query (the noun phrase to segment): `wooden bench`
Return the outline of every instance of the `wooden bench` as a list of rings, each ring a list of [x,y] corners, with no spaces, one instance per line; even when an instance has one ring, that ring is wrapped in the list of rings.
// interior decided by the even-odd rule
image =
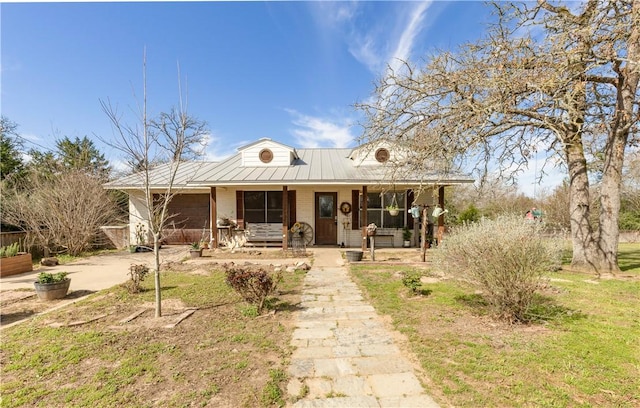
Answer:
[[[387,242],[391,245],[390,246],[395,248],[395,235],[393,234],[381,233],[377,233],[375,236],[375,243],[376,247],[382,247],[383,239],[389,241]],[[366,246],[370,247],[370,240],[369,239]]]
[[[247,245],[254,245],[261,243],[265,246],[273,245],[282,246],[283,239],[282,224],[280,223],[246,223],[245,230],[245,235],[247,239]]]

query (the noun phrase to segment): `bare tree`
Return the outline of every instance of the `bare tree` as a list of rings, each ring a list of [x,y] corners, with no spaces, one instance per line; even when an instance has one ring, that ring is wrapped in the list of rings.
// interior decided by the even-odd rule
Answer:
[[[172,109],[169,114],[163,113],[155,120],[149,118],[147,110],[146,67],[146,53],[143,62],[143,98],[135,125],[131,125],[122,120],[121,113],[108,101],[101,101],[101,106],[114,127],[115,141],[105,140],[102,141],[123,153],[134,172],[138,175],[147,213],[144,220],[148,233],[152,236],[154,256],[155,317],[162,317],[160,270],[160,246],[164,229],[171,217],[169,205],[175,193],[174,184],[180,165],[184,159],[194,157],[198,151],[197,146],[204,147],[203,139],[207,132],[205,123],[188,116],[181,89],[179,108]]]
[[[4,200],[2,218],[3,222],[19,227],[24,230],[32,243],[39,243],[46,249],[62,249],[72,255],[77,255],[91,248],[102,226],[111,223],[116,216],[116,205],[109,197],[99,180],[85,172],[76,170],[61,174],[51,179],[32,173],[24,185],[16,187],[12,195]]]
[[[590,269],[597,274],[619,272],[617,258],[621,179],[626,147],[638,141],[638,93],[640,46],[640,2],[631,0],[604,1],[594,0],[572,4],[571,9],[558,3],[539,0],[537,5],[494,2],[497,19],[484,38],[455,52],[443,52],[429,57],[420,70],[407,61],[400,70],[392,71],[377,85],[375,102],[359,104],[367,116],[366,138],[392,137],[403,141],[419,158],[413,161],[421,165],[439,163],[457,167],[473,163],[481,178],[488,173],[490,162],[497,161],[505,177],[516,176],[537,151],[545,153],[548,160],[539,173],[543,178],[548,165],[565,164],[569,174],[571,231],[573,246],[572,265]],[[592,223],[589,174],[597,166],[601,171],[598,223]]]

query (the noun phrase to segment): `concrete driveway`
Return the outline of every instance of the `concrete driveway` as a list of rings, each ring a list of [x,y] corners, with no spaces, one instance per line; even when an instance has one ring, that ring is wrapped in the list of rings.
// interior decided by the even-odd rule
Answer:
[[[25,288],[34,289],[33,284],[40,272],[69,272],[67,276],[71,278],[70,291],[96,291],[108,288],[124,282],[129,279],[129,267],[133,264],[140,264],[145,263],[151,266],[153,262],[153,253],[131,253],[124,251],[93,256],[70,263],[51,267],[42,266],[31,272],[0,278],[0,290],[9,290]],[[168,246],[161,249],[161,262],[178,261],[188,256],[188,246]]]

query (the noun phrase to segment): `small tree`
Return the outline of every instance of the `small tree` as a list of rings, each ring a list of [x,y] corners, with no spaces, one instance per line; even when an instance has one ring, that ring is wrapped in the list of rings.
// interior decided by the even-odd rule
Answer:
[[[477,222],[454,228],[441,247],[433,254],[435,264],[445,273],[463,281],[482,291],[483,296],[493,309],[498,317],[513,321],[526,321],[528,311],[536,291],[540,286],[542,277],[545,273],[559,267],[561,243],[542,237],[540,223],[527,223],[520,214],[499,216],[494,220],[484,218]]]
[[[116,213],[116,208],[99,181],[93,177],[81,171],[71,171],[50,179],[32,173],[22,187],[17,187],[8,199],[4,200],[2,218],[4,222],[18,227],[24,230],[32,242],[37,242],[46,249],[63,248],[73,256],[91,248],[101,226],[112,222]]]
[[[102,140],[107,144],[118,150],[125,155],[127,163],[131,164],[131,171],[138,174],[147,212],[143,219],[149,234],[153,237],[155,298],[156,304],[155,317],[162,317],[161,301],[160,260],[159,250],[164,228],[171,217],[169,205],[175,193],[174,188],[175,179],[183,159],[194,156],[198,151],[196,145],[204,147],[203,139],[207,132],[205,123],[189,116],[180,91],[180,106],[167,114],[161,113],[156,121],[148,118],[147,105],[146,76],[146,51],[143,60],[143,99],[137,120],[137,125],[131,125],[122,120],[120,112],[108,101],[101,101],[102,108],[112,124],[116,141]]]

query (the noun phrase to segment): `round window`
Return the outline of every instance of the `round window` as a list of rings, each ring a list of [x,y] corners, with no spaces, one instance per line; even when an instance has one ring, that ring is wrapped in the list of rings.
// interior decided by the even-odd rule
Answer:
[[[269,149],[264,149],[260,151],[259,156],[260,160],[264,163],[268,163],[271,162],[273,158],[273,154],[271,150]]]
[[[383,163],[389,160],[390,154],[388,150],[384,148],[379,148],[375,153],[375,157],[378,162]]]

